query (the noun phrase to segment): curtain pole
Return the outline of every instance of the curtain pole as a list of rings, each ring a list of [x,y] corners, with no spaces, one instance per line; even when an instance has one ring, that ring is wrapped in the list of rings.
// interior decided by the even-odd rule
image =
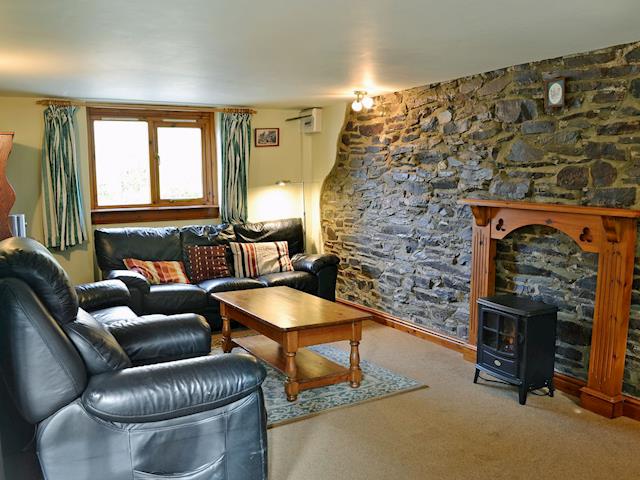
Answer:
[[[43,99],[36,101],[36,104],[48,106],[52,105],[61,106],[77,106],[98,107],[109,108],[132,109],[162,110],[185,111],[191,111],[233,113],[247,113],[253,115],[257,113],[255,109],[240,107],[210,107],[188,106],[165,105],[145,104],[127,104],[109,103],[89,102],[60,99]]]
[[[47,106],[53,106],[51,105],[60,106],[83,106],[86,104],[83,102],[74,101],[68,100],[46,99],[36,101],[36,104]]]

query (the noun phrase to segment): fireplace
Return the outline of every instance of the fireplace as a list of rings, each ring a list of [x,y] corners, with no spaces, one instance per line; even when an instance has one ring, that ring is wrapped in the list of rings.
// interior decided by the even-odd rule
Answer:
[[[477,383],[480,372],[486,373],[502,381],[519,387],[519,404],[525,405],[528,392],[546,387],[551,397],[554,392],[553,377],[554,373],[557,308],[540,302],[536,302],[526,297],[513,295],[498,295],[478,299],[478,324],[477,359],[474,382]]]
[[[599,254],[595,305],[587,385],[580,389],[581,404],[584,408],[611,418],[622,415],[624,400],[622,389],[627,343],[636,240],[636,225],[640,211],[613,208],[475,199],[466,199],[458,202],[470,206],[474,217],[472,240],[472,255],[469,334],[470,342],[476,342],[478,327],[478,298],[494,295],[495,289],[495,263],[496,242],[515,230],[528,225],[546,225],[561,231],[573,239],[582,250]]]

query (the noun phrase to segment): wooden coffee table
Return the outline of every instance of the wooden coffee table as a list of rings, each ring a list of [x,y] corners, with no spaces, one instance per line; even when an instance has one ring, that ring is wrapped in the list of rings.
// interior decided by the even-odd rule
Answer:
[[[228,354],[234,346],[239,346],[286,374],[285,391],[288,401],[296,401],[299,391],[347,381],[355,388],[359,387],[362,376],[359,355],[359,345],[362,334],[362,321],[372,318],[369,314],[284,286],[216,293],[212,295],[220,302],[221,314],[223,321],[223,351]],[[343,340],[350,340],[350,368],[345,368],[316,353],[301,347],[333,342]],[[232,319],[262,335],[231,339],[230,324]]]

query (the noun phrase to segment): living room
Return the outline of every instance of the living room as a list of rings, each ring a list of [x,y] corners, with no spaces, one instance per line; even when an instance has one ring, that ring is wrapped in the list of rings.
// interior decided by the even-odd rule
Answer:
[[[0,68],[0,442],[0,479],[365,479],[638,478],[637,442],[640,438],[640,256],[636,219],[640,218],[640,4],[631,0],[542,2],[291,2],[86,2],[25,0],[4,6]]]

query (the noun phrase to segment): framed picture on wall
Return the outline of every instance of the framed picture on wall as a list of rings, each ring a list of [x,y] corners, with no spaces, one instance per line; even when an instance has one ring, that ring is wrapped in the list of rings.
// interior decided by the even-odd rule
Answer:
[[[255,139],[255,147],[274,147],[279,146],[279,128],[256,128],[254,137]]]

